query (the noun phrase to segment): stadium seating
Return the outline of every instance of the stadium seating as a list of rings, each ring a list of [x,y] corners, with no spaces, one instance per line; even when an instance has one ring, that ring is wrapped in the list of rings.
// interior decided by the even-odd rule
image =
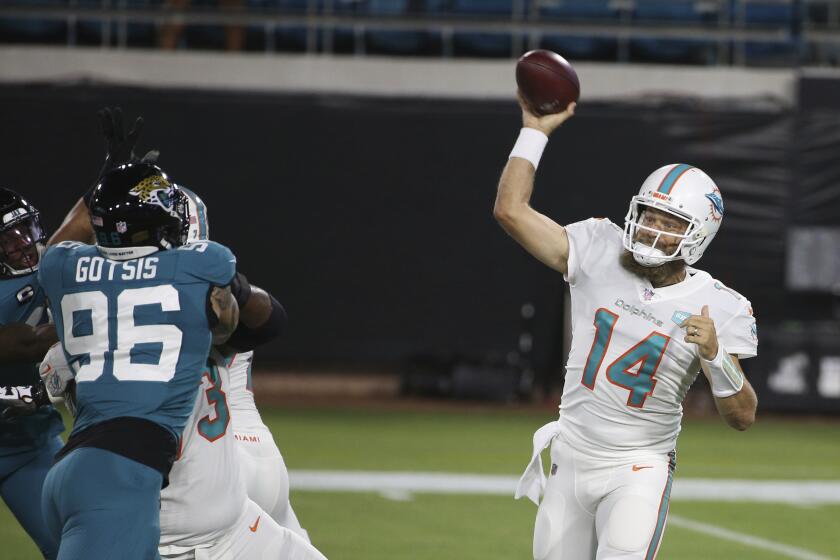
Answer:
[[[66,22],[57,20],[39,19],[0,18],[0,43],[19,43],[58,44],[68,42],[68,26]],[[30,4],[36,6],[61,6],[66,3],[62,0],[33,0]]]
[[[425,31],[397,31],[372,29],[367,31],[364,36],[364,51],[373,54],[430,55],[441,54],[441,43],[439,34]],[[435,0],[422,0],[418,2],[409,0],[368,0],[359,6],[362,15],[376,17],[413,16],[424,16],[429,9],[435,10]]]
[[[811,58],[827,64],[840,64],[840,48],[829,41],[815,45],[802,30],[840,31],[840,0],[241,0],[244,8],[252,13],[273,15],[274,19],[262,25],[251,25],[246,29],[245,48],[250,50],[307,51],[408,56],[513,57],[533,47],[549,48],[573,60],[588,60],[706,64],[787,65]],[[158,40],[159,24],[119,19],[108,24],[94,15],[83,14],[65,19],[0,17],[0,43],[68,44],[154,47]],[[21,4],[88,9],[165,9],[167,0],[7,0],[2,5]],[[177,38],[179,48],[225,49],[225,25],[188,24]],[[779,37],[761,41],[717,38],[703,32],[716,29],[777,32]],[[539,30],[477,30],[473,27],[458,29],[458,21],[493,24],[541,23]],[[345,18],[339,26],[325,22],[283,22],[282,17],[335,15]],[[640,35],[637,30],[650,28],[685,29],[684,36],[675,38]],[[379,18],[390,21],[405,17],[417,28],[393,29],[370,22]],[[220,0],[191,0],[189,10],[201,11],[218,9]],[[633,37],[622,36],[625,29],[636,30]],[[574,29],[575,25],[587,25],[587,32]],[[447,26],[425,23],[446,20]],[[356,17],[365,19],[364,25],[354,22]]]
[[[455,31],[452,36],[452,54],[456,56],[495,57],[509,57],[513,55],[513,40],[510,33],[492,33],[465,31],[463,32]],[[510,0],[451,0],[447,2],[441,2],[437,10],[437,14],[443,14],[466,19],[480,19],[486,21],[510,21],[514,16],[514,2]]]
[[[698,27],[716,27],[720,20],[723,1],[701,2],[694,0],[636,0],[633,15],[634,21],[642,25]],[[632,40],[630,44],[631,60],[647,62],[662,62],[692,64],[706,64],[714,62],[716,50],[716,41],[707,39],[687,37],[683,39],[657,38],[646,39],[642,38]]]
[[[752,64],[794,63],[798,54],[797,49],[797,41],[794,35],[798,32],[801,15],[795,10],[795,3],[767,0],[742,0],[732,5],[732,18],[736,25],[742,25],[748,29],[776,29],[790,31],[788,38],[783,40],[758,42],[754,41],[745,42],[743,46],[743,63]]]
[[[784,27],[789,25],[794,22],[796,16],[794,3],[792,2],[778,0],[774,1],[748,0],[743,0],[732,4],[733,18],[737,22],[741,15],[747,27],[763,26]]]
[[[82,45],[99,45],[106,43],[113,45],[118,44],[121,34],[124,34],[126,46],[152,48],[156,43],[156,25],[151,23],[120,21],[111,22],[110,26],[104,21],[88,18],[78,20],[75,26],[77,42]],[[163,0],[120,0],[119,7],[131,9],[149,9],[160,8],[163,4]],[[76,0],[76,5],[82,8],[94,9],[103,7],[103,2],[99,0]]]
[[[538,16],[541,21],[564,23],[586,22],[591,23],[607,23],[616,24],[620,22],[622,17],[622,9],[612,0],[594,0],[587,2],[571,0],[543,0],[538,4]],[[560,53],[573,60],[616,60],[618,41],[614,38],[556,34],[551,33],[542,36],[539,46]]]

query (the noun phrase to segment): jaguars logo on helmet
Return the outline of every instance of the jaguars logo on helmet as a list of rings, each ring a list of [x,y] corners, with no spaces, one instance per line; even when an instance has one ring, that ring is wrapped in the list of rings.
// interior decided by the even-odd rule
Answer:
[[[153,164],[140,162],[122,165],[106,173],[92,192],[89,202],[92,225],[100,252],[109,259],[123,260],[141,257],[163,249],[170,249],[185,244],[189,225],[186,218],[186,196],[162,169]]]
[[[144,203],[157,205],[167,210],[171,210],[173,205],[174,193],[173,186],[166,177],[161,175],[148,177],[144,179],[129,191],[129,194],[136,196]]]

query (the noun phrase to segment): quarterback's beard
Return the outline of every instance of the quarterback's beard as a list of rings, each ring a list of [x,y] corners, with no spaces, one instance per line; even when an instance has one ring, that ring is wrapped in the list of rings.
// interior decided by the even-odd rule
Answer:
[[[660,266],[652,267],[647,267],[636,262],[632,253],[625,249],[620,256],[620,263],[622,267],[633,275],[646,279],[655,287],[661,287],[665,281],[681,272],[685,267],[685,262],[682,260],[667,261]]]

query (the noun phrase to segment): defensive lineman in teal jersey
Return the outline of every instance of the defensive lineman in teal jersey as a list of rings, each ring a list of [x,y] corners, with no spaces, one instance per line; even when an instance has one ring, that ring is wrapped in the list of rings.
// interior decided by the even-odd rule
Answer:
[[[160,488],[164,486],[185,424],[192,409],[211,343],[223,342],[236,325],[237,309],[228,286],[235,275],[235,258],[225,246],[211,242],[185,244],[187,225],[184,196],[159,167],[140,163],[120,166],[104,175],[90,200],[91,222],[98,241],[95,247],[66,241],[46,250],[38,274],[47,296],[64,352],[75,374],[76,421],[69,439],[45,481],[43,503],[47,526],[60,540],[58,559],[104,558],[139,559],[158,558]]]
[[[45,558],[55,558],[57,543],[45,529],[41,510],[40,495],[43,482],[57,452],[63,444],[59,435],[63,430],[62,418],[52,406],[26,404],[14,398],[24,394],[31,397],[31,389],[37,378],[35,363],[55,339],[54,329],[49,326],[44,293],[36,279],[43,235],[37,210],[17,193],[0,188],[0,350],[0,390],[3,394],[0,406],[0,493],[14,515],[38,546]]]
[[[61,301],[52,306],[58,333],[68,357],[76,357],[76,416],[71,436],[105,420],[121,417],[138,417],[153,421],[179,436],[194,403],[198,373],[204,370],[211,339],[206,312],[208,287],[229,285],[234,272],[235,258],[227,248],[214,242],[186,245],[176,249],[122,262],[103,258],[97,247],[64,242],[48,250],[44,256],[41,276],[50,299]]]

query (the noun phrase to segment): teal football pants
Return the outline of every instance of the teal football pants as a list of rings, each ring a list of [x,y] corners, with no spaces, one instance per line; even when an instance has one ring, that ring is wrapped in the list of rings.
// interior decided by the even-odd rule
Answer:
[[[37,545],[46,560],[53,560],[57,557],[58,542],[45,527],[41,508],[42,488],[48,472],[53,465],[55,454],[64,446],[60,436],[55,436],[37,449],[0,457],[0,494],[8,507],[21,525]]]
[[[112,452],[92,447],[82,447],[73,451],[59,461],[50,471],[45,482],[42,501],[45,521],[49,530],[60,542],[57,560],[159,560],[158,547],[160,535],[159,509],[162,475],[154,469]]]

